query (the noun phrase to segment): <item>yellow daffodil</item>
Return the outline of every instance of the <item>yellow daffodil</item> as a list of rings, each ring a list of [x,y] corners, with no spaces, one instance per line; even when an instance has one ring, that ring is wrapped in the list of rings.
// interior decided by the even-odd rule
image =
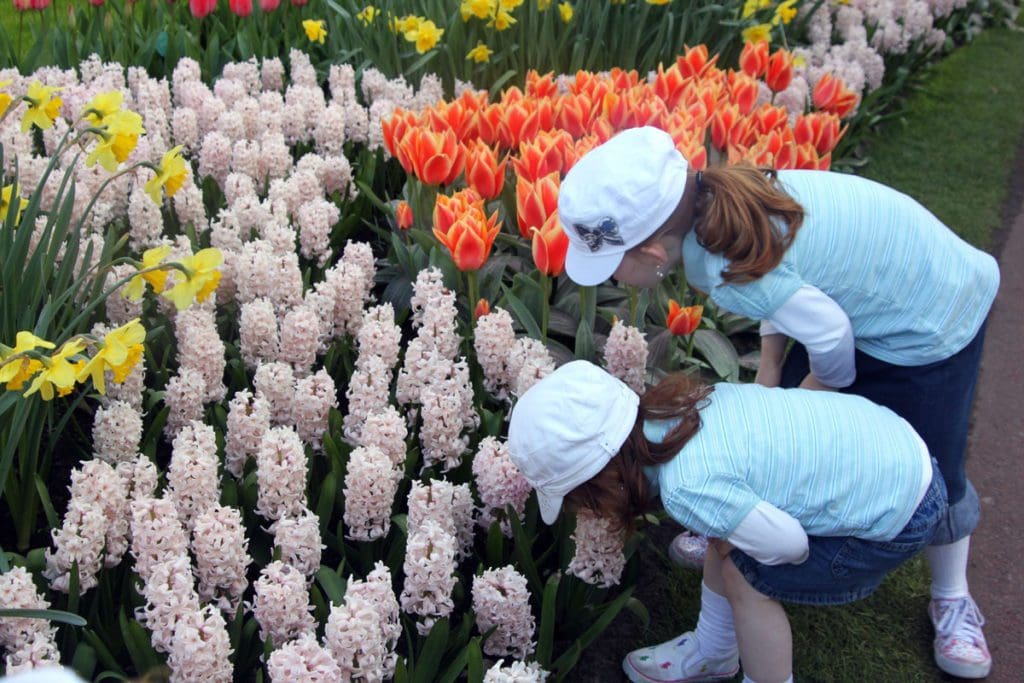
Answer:
[[[795,55],[793,61],[793,66],[799,68],[806,67],[807,63],[806,59],[801,55]]]
[[[318,42],[324,44],[327,34],[324,20],[304,20],[302,24],[308,39],[312,42]]]
[[[123,93],[119,91],[112,91],[105,93],[101,93],[97,95],[86,105],[83,117],[91,126],[98,127],[103,125],[105,118],[112,115],[121,109],[123,102]]]
[[[12,101],[12,97],[7,93],[2,90],[12,84],[14,80],[7,80],[5,81],[0,81],[0,117],[4,114]]]
[[[55,394],[63,396],[69,393],[75,384],[76,372],[76,366],[70,359],[85,348],[85,344],[80,338],[75,338],[62,345],[58,352],[42,362],[42,367],[24,394],[27,397],[39,391],[45,401],[51,400]]]
[[[798,11],[795,6],[797,0],[786,0],[779,4],[774,13],[771,23],[774,27],[781,23],[787,26],[796,16]]]
[[[414,31],[407,31],[404,38],[410,42],[415,43],[417,52],[421,54],[425,53],[436,46],[445,31],[437,27],[432,20],[421,20]]]
[[[672,1],[670,0],[646,0],[647,3],[653,5],[663,5],[667,4]]]
[[[561,18],[564,23],[568,23],[572,20],[573,16],[573,9],[572,5],[568,2],[561,2],[558,7]]]
[[[184,183],[188,176],[189,166],[180,153],[183,146],[179,145],[164,154],[154,177],[147,182],[144,189],[157,206],[162,205],[161,188],[166,188],[167,196],[172,197]]]
[[[22,212],[28,204],[28,200],[20,197],[17,185],[13,184],[3,187],[0,191],[0,223],[4,223],[7,219],[9,213],[14,210],[14,217],[13,221],[16,226],[19,223]]]
[[[356,18],[364,24],[364,26],[369,26],[381,12],[372,5],[367,5],[364,9],[357,14]]]
[[[152,270],[154,271],[139,274],[133,277],[123,291],[123,296],[134,301],[140,299],[144,292],[147,281],[153,289],[154,293],[158,294],[162,292],[166,284],[167,270]],[[158,247],[150,248],[143,253],[142,260],[139,270],[147,270],[160,265],[170,252],[170,245],[165,245]]]
[[[492,26],[498,31],[505,31],[518,21],[508,12],[503,10],[498,10],[495,14],[492,19],[487,25]]]
[[[391,24],[393,32],[405,34],[407,40],[411,42],[415,42],[415,37],[411,38],[408,37],[409,33],[414,35],[423,19],[412,15],[392,19]]]
[[[488,62],[492,51],[488,46],[479,40],[477,45],[467,53],[466,59],[479,63]]]
[[[222,275],[218,269],[224,259],[219,249],[213,248],[206,248],[191,256],[183,258],[180,262],[186,271],[184,278],[178,273],[178,282],[168,291],[162,294],[174,302],[178,310],[183,310],[189,307],[193,300],[204,301],[216,288]]]
[[[110,369],[113,373],[116,382],[121,383],[141,357],[146,333],[145,329],[137,318],[106,334],[103,341],[99,344],[95,355],[78,369],[76,375],[77,382],[84,382],[86,378],[91,376],[93,384],[99,393],[105,394],[105,370]]]
[[[12,359],[13,356],[35,349],[54,349],[56,344],[40,338],[28,331],[19,331],[16,336],[15,347],[11,348],[0,344],[0,382],[6,383],[7,390],[20,390],[24,383],[34,375],[43,365],[40,361],[29,358]]]
[[[475,17],[481,19],[487,19],[491,14],[493,4],[493,0],[462,0],[460,7],[460,14],[463,21],[468,21],[470,17]]]
[[[745,0],[741,14],[741,18],[745,19],[750,17],[756,12],[759,7],[759,0]]]
[[[762,42],[771,42],[771,24],[764,23],[749,27],[743,30],[741,34],[744,41],[753,43]]]
[[[134,112],[125,110],[111,113],[104,117],[101,132],[97,133],[98,143],[86,158],[86,166],[90,167],[99,162],[102,167],[111,173],[116,172],[118,165],[124,162],[135,148],[139,137],[144,132],[141,116]]]
[[[59,114],[62,100],[53,94],[62,88],[51,86],[44,86],[38,81],[34,81],[29,87],[24,99],[30,104],[21,119],[21,132],[27,132],[33,124],[42,129],[49,129]]]
[[[552,0],[538,0],[537,5],[539,11],[545,11],[549,9],[551,5]]]
[[[498,5],[500,9],[505,10],[513,10],[517,8],[523,4],[524,0],[498,0]]]

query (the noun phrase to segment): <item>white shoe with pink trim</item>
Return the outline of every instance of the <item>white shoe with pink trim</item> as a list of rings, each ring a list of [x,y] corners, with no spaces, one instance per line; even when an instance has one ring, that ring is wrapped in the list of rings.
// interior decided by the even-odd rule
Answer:
[[[993,664],[982,629],[985,620],[971,596],[961,598],[947,599],[934,599],[930,602],[928,611],[936,632],[934,643],[934,655],[937,666],[945,672],[958,677],[974,679],[987,677]]]
[[[738,652],[719,658],[709,658],[702,655],[695,634],[691,631],[656,646],[642,648],[629,653],[623,661],[623,669],[630,681],[634,683],[692,683],[724,680],[733,678],[739,670]]]

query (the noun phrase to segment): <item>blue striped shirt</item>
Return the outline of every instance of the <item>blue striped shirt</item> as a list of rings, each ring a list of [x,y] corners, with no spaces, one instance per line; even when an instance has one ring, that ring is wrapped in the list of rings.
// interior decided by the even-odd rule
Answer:
[[[855,395],[794,389],[765,388],[757,384],[717,384],[701,414],[702,426],[673,460],[646,470],[659,489],[663,505],[672,517],[693,532],[725,539],[762,499],[796,518],[809,535],[857,537],[870,540],[891,540],[902,530],[914,512],[925,475],[922,465],[922,443],[909,424],[890,410]],[[675,421],[653,421],[645,423],[645,436],[660,443]]]
[[[857,349],[886,362],[913,367],[949,358],[968,344],[984,322],[999,285],[998,265],[992,256],[967,244],[912,198],[876,182],[853,175],[815,171],[783,171],[778,174],[782,186],[805,210],[804,222],[779,266],[758,280],[743,284],[724,284],[721,273],[729,263],[722,255],[709,253],[700,246],[693,231],[685,238],[682,251],[687,277],[693,286],[707,293],[715,303],[726,310],[758,320],[767,319],[804,284],[815,286],[839,304],[851,321]]]

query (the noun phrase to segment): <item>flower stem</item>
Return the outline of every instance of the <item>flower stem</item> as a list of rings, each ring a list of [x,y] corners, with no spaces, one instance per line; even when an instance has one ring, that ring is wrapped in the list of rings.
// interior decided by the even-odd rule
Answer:
[[[468,304],[467,305],[467,310],[469,314],[469,320],[472,321],[476,304],[479,299],[479,292],[478,271],[474,270],[466,271]]]
[[[540,283],[542,294],[541,325],[541,341],[547,342],[547,335],[550,313],[551,278],[545,273],[540,272]]]

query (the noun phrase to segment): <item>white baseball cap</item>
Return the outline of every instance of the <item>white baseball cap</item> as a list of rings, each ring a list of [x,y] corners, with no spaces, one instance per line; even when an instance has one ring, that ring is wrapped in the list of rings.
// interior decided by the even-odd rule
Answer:
[[[510,457],[537,493],[542,520],[552,525],[557,518],[564,496],[599,473],[618,452],[633,428],[638,411],[639,396],[624,383],[592,363],[578,359],[565,364],[538,382],[519,398],[511,414],[508,441]]]
[[[610,277],[619,266],[625,253],[648,238],[669,218],[680,202],[685,188],[688,164],[668,133],[652,126],[624,130],[586,154],[571,168],[560,186],[558,202],[559,220],[570,241],[565,264],[567,274],[576,283],[586,286],[599,284]]]

